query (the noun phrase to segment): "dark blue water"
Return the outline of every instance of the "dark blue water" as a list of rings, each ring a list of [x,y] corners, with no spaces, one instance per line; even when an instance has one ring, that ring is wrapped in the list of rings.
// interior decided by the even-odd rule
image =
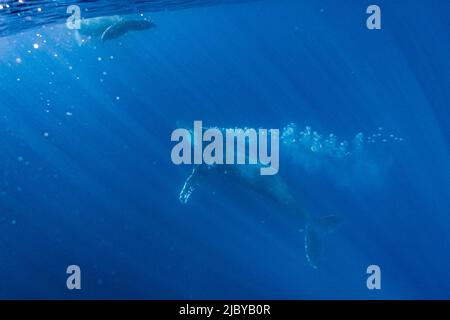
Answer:
[[[382,11],[382,30],[367,30],[367,3],[359,1],[259,1],[217,5],[213,2],[139,1],[123,8],[81,3],[82,13],[92,16],[124,12],[151,18],[158,28],[131,33],[105,43],[93,38],[80,45],[64,24],[64,2],[56,9],[40,0],[26,14],[37,18],[42,11],[47,15],[19,26],[13,21],[22,21],[15,11],[1,8],[0,71],[0,298],[207,298],[300,299],[323,298],[389,299],[448,298],[450,291],[450,150],[450,59],[450,3],[444,0],[424,1],[376,1]],[[324,238],[323,260],[316,271],[305,260],[303,236],[290,213],[240,184],[216,179],[198,188],[185,206],[178,201],[179,192],[192,168],[173,165],[170,159],[172,130],[181,126],[191,128],[194,120],[202,120],[206,126],[279,128],[286,133],[281,148],[280,178],[286,180],[291,192],[307,211],[316,217],[337,214],[343,222],[336,231]],[[66,266],[78,264],[82,271],[82,289],[71,291],[66,288]],[[366,289],[366,267],[376,263],[382,271],[382,290]],[[317,131],[319,147],[305,137],[306,125]],[[319,149],[331,133],[337,136],[337,147]],[[362,144],[353,140],[356,134],[363,133]]]

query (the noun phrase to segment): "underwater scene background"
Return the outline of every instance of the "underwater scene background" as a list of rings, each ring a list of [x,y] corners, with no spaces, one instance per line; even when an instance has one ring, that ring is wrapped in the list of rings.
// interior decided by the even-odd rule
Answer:
[[[208,1],[0,1],[0,299],[449,299],[450,287],[450,131],[450,36],[449,1],[376,0],[382,12],[382,30],[369,30],[366,26],[368,1],[304,0]],[[269,201],[261,194],[219,176],[198,186],[186,205],[179,201],[180,190],[193,167],[172,164],[170,132],[179,127],[191,128],[195,119],[210,127],[280,128],[280,176],[303,208],[317,218],[332,214],[342,221],[334,232],[323,236],[323,259],[316,270],[305,259],[304,233],[286,209]],[[82,19],[116,15],[152,21],[153,28],[127,33],[108,41],[66,28],[66,7],[78,3]],[[82,290],[66,289],[66,267],[75,264],[81,267]],[[382,290],[368,290],[366,268],[371,265],[381,266]]]

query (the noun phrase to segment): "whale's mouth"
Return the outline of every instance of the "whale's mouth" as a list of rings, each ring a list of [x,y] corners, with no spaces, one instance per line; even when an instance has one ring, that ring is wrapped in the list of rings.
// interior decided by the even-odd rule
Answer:
[[[51,0],[29,1],[4,0],[0,2],[0,37],[2,37],[22,32],[40,26],[58,23],[65,23],[68,17],[67,8],[72,5],[78,5],[82,10],[82,18],[90,18],[106,16],[119,15],[136,14],[146,12],[155,12],[171,10],[178,10],[201,6],[207,6],[255,1],[258,0],[162,0],[158,1],[152,0],[139,0],[119,1],[97,0],[85,0],[71,1],[67,0],[57,1]]]

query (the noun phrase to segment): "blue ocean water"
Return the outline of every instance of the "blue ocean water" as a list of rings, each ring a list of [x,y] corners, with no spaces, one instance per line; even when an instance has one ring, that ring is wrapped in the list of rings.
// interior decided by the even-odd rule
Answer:
[[[81,42],[65,24],[65,6],[75,2],[0,1],[0,137],[0,298],[5,299],[349,299],[414,299],[449,298],[450,290],[450,148],[450,59],[450,3],[446,0],[418,1],[377,1],[382,13],[382,30],[367,30],[367,1],[307,1],[271,0],[249,1],[119,1],[112,6],[103,1],[78,3],[85,18],[122,13],[153,20],[157,28],[131,33],[104,43],[96,37]],[[305,258],[304,237],[291,214],[245,186],[217,179],[197,188],[187,205],[179,202],[179,193],[192,168],[171,163],[171,132],[178,127],[191,128],[194,120],[202,120],[206,126],[279,128],[283,132],[279,177],[289,185],[290,191],[308,212],[317,217],[336,214],[343,223],[323,240],[323,260],[318,269],[311,268]],[[82,290],[66,289],[66,267],[79,264],[82,278]],[[382,290],[367,290],[367,266],[378,265],[381,269]]]

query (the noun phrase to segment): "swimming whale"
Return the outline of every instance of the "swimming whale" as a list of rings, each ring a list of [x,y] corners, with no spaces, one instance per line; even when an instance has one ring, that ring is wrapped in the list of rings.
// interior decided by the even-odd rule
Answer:
[[[112,39],[119,37],[129,32],[134,31],[145,30],[150,29],[155,27],[154,23],[145,19],[122,19],[117,22],[111,25],[102,33],[101,38],[103,42]]]
[[[157,26],[152,21],[145,19],[136,19],[126,18],[117,15],[113,16],[107,16],[85,19],[80,20],[80,28],[75,31],[75,38],[78,44],[80,45],[93,38],[100,38],[103,42],[117,38],[129,32],[150,29]]]
[[[295,213],[298,226],[304,233],[304,244],[306,257],[309,264],[312,268],[317,269],[321,259],[322,243],[323,236],[334,230],[340,223],[339,218],[334,215],[330,215],[317,219],[313,217],[299,205],[295,198],[290,192],[287,184],[283,181],[279,175],[267,176],[260,175],[260,165],[207,165],[203,164],[195,166],[185,182],[179,195],[179,199],[182,204],[186,204],[195,190],[199,186],[209,177],[214,176],[214,178],[219,179],[223,176],[229,177],[233,182],[242,187],[251,189],[277,205],[282,207]]]

